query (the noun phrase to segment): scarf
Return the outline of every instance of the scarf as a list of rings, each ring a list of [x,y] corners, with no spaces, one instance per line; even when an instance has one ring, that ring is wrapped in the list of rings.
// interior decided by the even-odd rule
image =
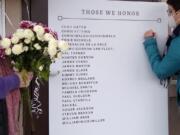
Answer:
[[[7,108],[8,124],[8,135],[18,135],[19,133],[19,124],[18,120],[19,114],[19,109],[20,97],[20,93],[18,89],[17,90],[13,90],[12,92],[7,95],[6,100]],[[13,73],[13,71],[10,67],[10,62],[8,60],[4,59],[0,59],[0,74],[3,76],[8,75],[12,73]]]
[[[167,41],[166,44],[167,50],[168,50],[171,44],[171,42],[172,40],[180,35],[180,25],[178,25],[173,31],[171,35],[169,36]]]

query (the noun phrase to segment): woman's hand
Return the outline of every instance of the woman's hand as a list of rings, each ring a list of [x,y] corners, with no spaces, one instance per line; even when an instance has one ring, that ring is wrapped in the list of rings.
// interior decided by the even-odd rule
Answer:
[[[25,74],[21,74],[23,73],[16,72],[17,76],[18,75],[20,82],[20,88],[27,87],[29,86],[31,81],[33,77],[33,73],[32,72],[28,72]],[[24,79],[25,78],[27,79]]]
[[[155,36],[155,32],[153,30],[149,30],[144,33],[144,38],[154,37]]]

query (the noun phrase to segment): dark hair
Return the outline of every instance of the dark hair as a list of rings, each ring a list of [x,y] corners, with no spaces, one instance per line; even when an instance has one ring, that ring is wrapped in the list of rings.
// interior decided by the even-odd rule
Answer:
[[[175,10],[176,11],[180,10],[180,0],[167,0],[167,4],[171,5]]]

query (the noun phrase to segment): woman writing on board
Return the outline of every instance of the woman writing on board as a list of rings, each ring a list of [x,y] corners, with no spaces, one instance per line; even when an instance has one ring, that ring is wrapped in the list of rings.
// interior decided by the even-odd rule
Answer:
[[[166,79],[174,75],[177,75],[177,101],[180,106],[180,0],[167,0],[168,7],[169,27],[174,29],[172,33],[170,35],[166,43],[167,49],[166,55],[163,57],[161,57],[157,47],[156,37],[155,39],[156,33],[152,30],[148,30],[150,31],[145,32],[144,37],[145,39],[144,44],[145,50],[149,59],[152,69],[157,76],[157,77],[161,79],[161,80]]]

